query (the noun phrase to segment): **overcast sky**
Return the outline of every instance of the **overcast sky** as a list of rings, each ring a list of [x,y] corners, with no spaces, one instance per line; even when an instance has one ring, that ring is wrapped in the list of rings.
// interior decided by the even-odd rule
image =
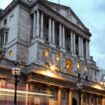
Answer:
[[[97,63],[97,65],[101,68],[105,69],[105,47],[104,49],[105,45],[105,34],[104,36],[105,32],[105,0],[78,0],[80,1],[74,0],[50,0],[50,1],[58,3],[56,2],[60,1],[60,5],[61,4],[71,7],[72,9],[80,19],[85,25],[86,26],[87,26],[92,34],[90,46],[90,55],[94,57],[94,59]],[[12,0],[0,0],[0,8],[4,9]]]

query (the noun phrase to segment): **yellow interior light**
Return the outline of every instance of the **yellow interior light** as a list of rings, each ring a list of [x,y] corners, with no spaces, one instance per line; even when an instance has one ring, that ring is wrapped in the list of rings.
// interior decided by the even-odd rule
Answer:
[[[77,68],[80,69],[80,63],[77,63]]]
[[[55,65],[51,65],[50,69],[51,67],[51,71],[54,71],[56,69]]]
[[[12,57],[14,55],[13,50],[10,50],[9,52],[9,56]]]

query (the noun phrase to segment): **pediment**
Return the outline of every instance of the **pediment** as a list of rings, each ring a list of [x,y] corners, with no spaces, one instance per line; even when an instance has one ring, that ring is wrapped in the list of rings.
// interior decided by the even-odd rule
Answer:
[[[87,28],[81,21],[78,17],[73,11],[70,7],[65,6],[58,4],[46,1],[45,4],[58,13],[64,17],[71,22],[76,25],[80,28],[84,30],[87,30]]]

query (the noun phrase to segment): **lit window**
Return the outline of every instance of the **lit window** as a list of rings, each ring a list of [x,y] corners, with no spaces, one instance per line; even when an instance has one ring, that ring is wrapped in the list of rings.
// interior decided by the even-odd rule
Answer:
[[[56,56],[56,60],[59,61],[60,59],[60,53],[57,53]]]
[[[80,62],[77,62],[77,69],[80,69]]]
[[[45,49],[43,54],[45,58],[46,57],[49,57],[49,53],[48,49]]]
[[[56,66],[56,71],[60,71],[61,68],[58,66]]]
[[[13,55],[13,50],[10,50],[9,52],[9,56],[12,57]]]
[[[67,59],[65,63],[67,64],[65,65],[68,72],[69,73],[71,73],[72,69],[72,61],[69,59]]]
[[[84,66],[85,71],[87,71],[87,66],[85,64],[85,68]]]
[[[49,68],[47,67],[49,67],[49,63],[47,62],[45,62],[45,67]]]

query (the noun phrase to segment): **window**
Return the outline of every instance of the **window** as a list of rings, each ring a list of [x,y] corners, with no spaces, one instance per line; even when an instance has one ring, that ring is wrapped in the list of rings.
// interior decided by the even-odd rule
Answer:
[[[4,20],[4,25],[8,24],[7,23],[7,19]]]
[[[10,20],[12,20],[14,16],[13,13],[10,17]]]
[[[70,59],[66,59],[65,65],[68,73],[71,73],[72,69],[72,61]]]
[[[85,68],[85,72],[87,72],[87,66],[85,64],[84,70]]]
[[[8,40],[8,29],[6,28],[2,28],[0,31],[0,46],[2,49],[3,45],[7,44]]]
[[[57,53],[56,56],[56,60],[59,61],[61,57],[60,58],[60,53]]]
[[[60,71],[62,69],[58,66],[56,66],[56,71]]]
[[[88,79],[88,76],[85,77],[87,82]]]
[[[49,50],[47,49],[45,49],[43,53],[44,57],[48,58],[49,56]]]
[[[9,31],[5,32],[5,44],[9,43],[8,42],[8,32]]]
[[[13,50],[10,50],[9,53],[9,57],[11,57],[15,54],[13,54]]]
[[[80,62],[78,60],[77,64],[77,68],[79,71],[80,67]]]

